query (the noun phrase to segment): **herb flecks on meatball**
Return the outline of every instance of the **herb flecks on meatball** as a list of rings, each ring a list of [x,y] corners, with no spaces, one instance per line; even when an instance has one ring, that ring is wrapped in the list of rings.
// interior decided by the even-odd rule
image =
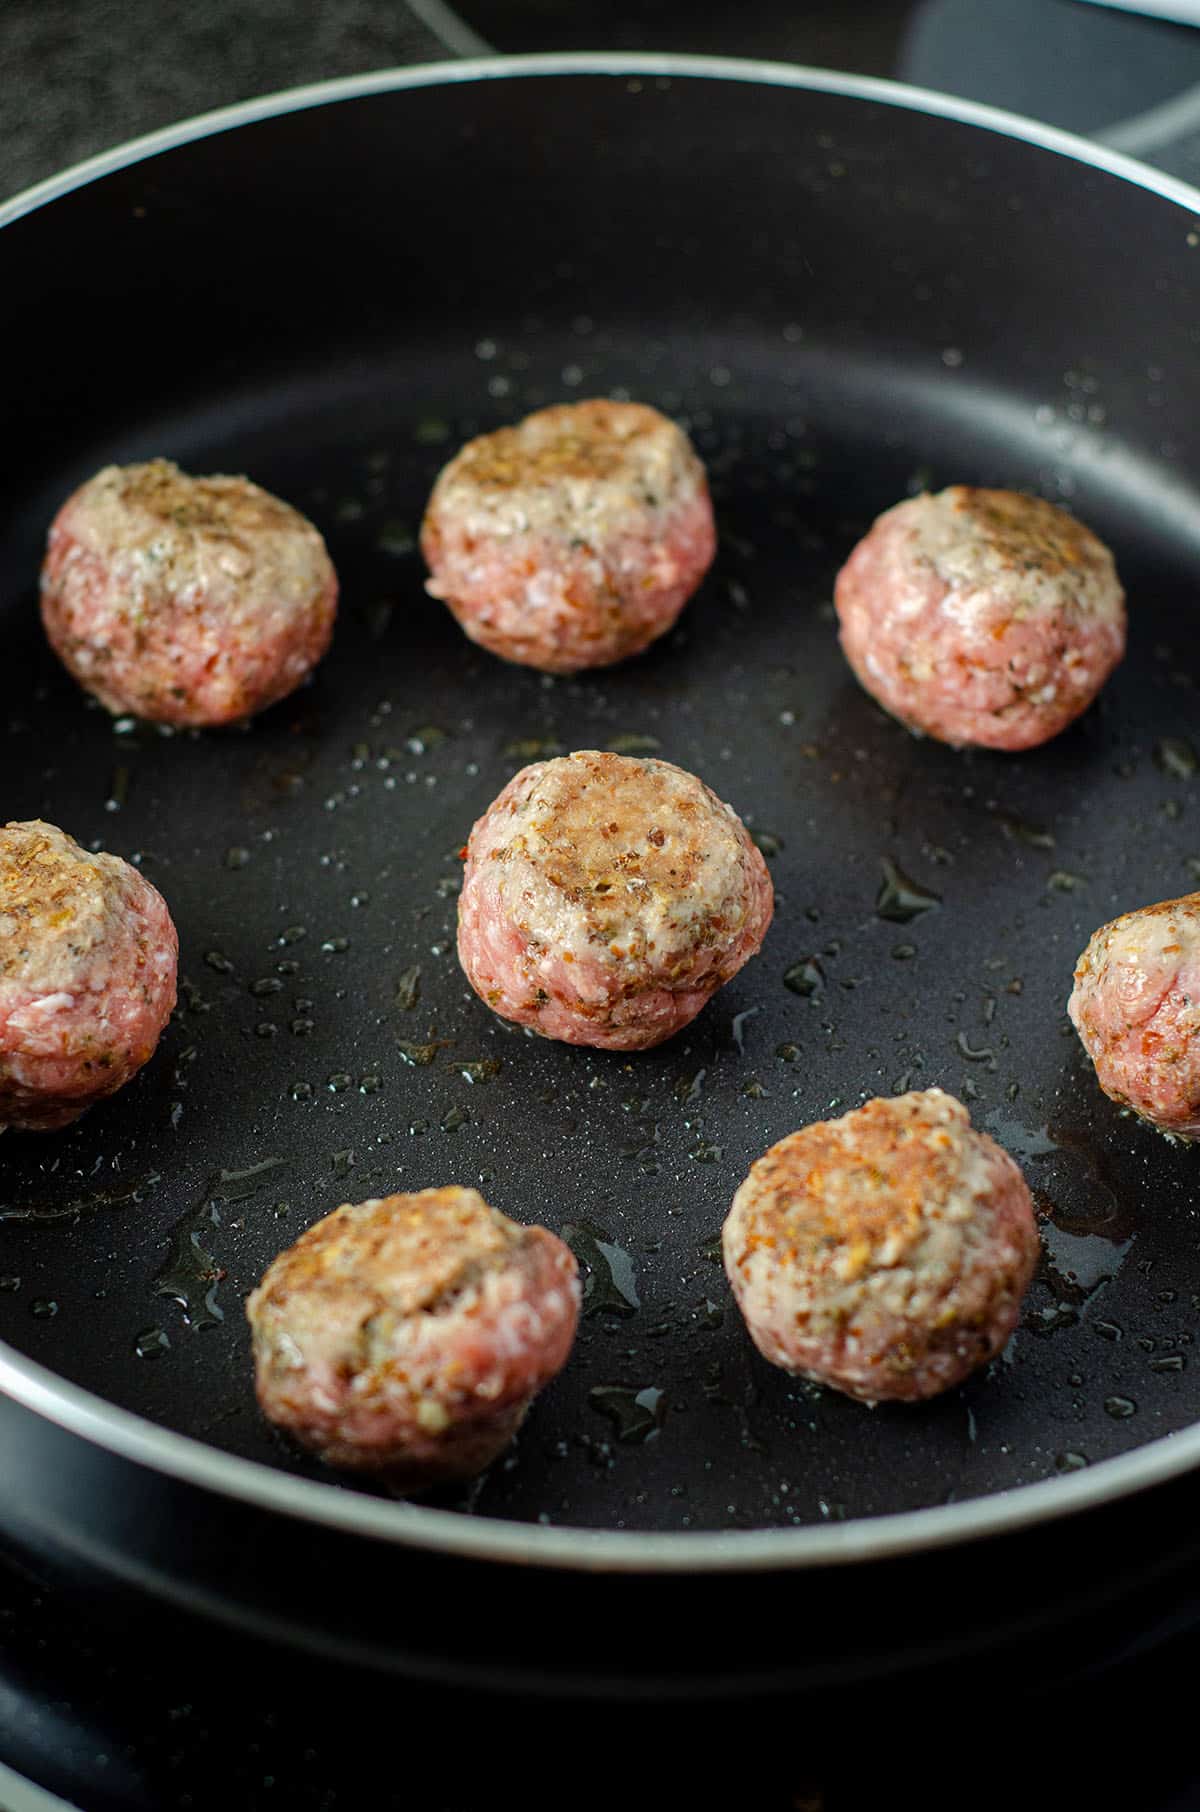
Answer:
[[[394,1489],[415,1491],[475,1474],[490,1464],[511,1440],[536,1394],[560,1371],[569,1356],[577,1325],[580,1291],[576,1261],[564,1242],[541,1226],[520,1226],[492,1208],[472,1189],[446,1187],[343,1205],[314,1225],[273,1262],[246,1304],[253,1335],[258,1398],[265,1416],[330,1465],[381,1476]]]
[[[725,1269],[752,1339],[769,1362],[865,1401],[924,1399],[952,1387],[1000,1352],[1013,1330],[1040,1251],[1030,1194],[1016,1163],[993,1140],[972,1128],[964,1106],[939,1089],[872,1101],[837,1120],[808,1125],[774,1146],[756,1162],[735,1196],[722,1233]]]
[[[41,610],[49,641],[71,674],[109,710],[175,726],[215,726],[251,716],[296,690],[329,647],[336,613],[338,583],[321,534],[299,512],[242,476],[190,477],[166,459],[103,469],[69,498],[52,523],[42,573]]]
[[[0,1125],[47,1131],[69,1124],[95,1102],[116,1092],[148,1061],[174,1008],[178,941],[166,904],[155,888],[131,865],[111,854],[87,852],[59,828],[38,820],[8,823],[0,833]]]
[[[1200,892],[1127,912],[1094,932],[1077,965],[1068,1011],[1105,1093],[1162,1133],[1187,1141],[1200,1140]]]
[[[885,709],[912,728],[952,745],[1019,751],[1055,737],[1089,706],[1125,652],[1125,598],[1109,550],[1075,517],[1043,500],[1008,491],[956,486],[905,501],[879,517],[839,573],[834,593],[844,653],[861,684]]]
[[[625,1050],[649,1048],[681,1030],[760,948],[773,913],[773,888],[763,859],[737,815],[696,777],[663,760],[583,751],[522,769],[470,832],[459,910],[458,951],[471,986],[498,1014],[562,1042]]]
[[[470,441],[438,476],[420,534],[431,596],[444,600],[470,638],[509,661],[556,673],[606,666],[639,653],[671,627],[713,560],[717,543],[705,472],[684,431],[654,409],[640,404],[592,400],[542,409],[517,424]]]

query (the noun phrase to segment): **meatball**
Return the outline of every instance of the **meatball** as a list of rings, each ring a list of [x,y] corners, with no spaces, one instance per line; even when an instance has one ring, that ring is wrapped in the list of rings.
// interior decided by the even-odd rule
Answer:
[[[1200,1139],[1200,892],[1126,913],[1095,932],[1077,964],[1068,1010],[1104,1092],[1161,1132],[1187,1141]]]
[[[760,947],[773,915],[773,888],[763,859],[737,815],[694,776],[663,760],[584,751],[523,768],[471,830],[459,907],[458,953],[471,986],[498,1014],[560,1041],[618,1050],[648,1049],[680,1031]]]
[[[471,1475],[490,1465],[514,1435],[536,1394],[564,1367],[574,1339],[581,1296],[576,1261],[565,1243],[541,1226],[521,1227],[491,1207],[472,1189],[445,1187],[339,1206],[275,1259],[248,1300],[259,1402],[266,1416],[330,1465],[381,1475],[393,1488],[412,1491]]]
[[[77,1119],[90,1105],[120,1089],[151,1057],[176,1002],[177,935],[165,902],[153,886],[124,860],[106,853],[90,854],[56,826],[36,820],[8,823],[0,833],[0,1125],[33,1130],[55,1130]]]
[[[329,646],[336,612],[337,580],[321,535],[301,514],[241,476],[190,477],[166,459],[102,470],[66,500],[51,526],[41,581],[42,616],[50,643],[73,676],[110,711],[177,726],[216,726],[252,715],[292,692],[312,670]]]
[[[880,517],[837,575],[835,594],[843,650],[861,685],[907,726],[955,746],[974,745],[1010,751],[1034,747],[1059,733],[1087,708],[1124,654],[1125,643],[1124,597],[1109,550],[1074,517],[1045,501],[1007,491],[958,486],[904,501]]]
[[[965,1107],[938,1088],[890,1099],[876,1099],[835,1121],[812,1124],[788,1136],[757,1160],[735,1196],[722,1233],[725,1269],[755,1345],[770,1362],[866,1401],[925,1399],[954,1385],[1001,1350],[1013,1329],[1040,1252],[1030,1194],[1016,1163],[993,1140],[972,1128]]]
[[[509,661],[561,674],[608,665],[637,654],[670,628],[712,562],[717,543],[705,472],[684,431],[651,407],[596,400],[542,409],[517,424],[470,441],[437,478],[422,527],[421,546],[431,574],[426,590],[445,601],[469,637]]]

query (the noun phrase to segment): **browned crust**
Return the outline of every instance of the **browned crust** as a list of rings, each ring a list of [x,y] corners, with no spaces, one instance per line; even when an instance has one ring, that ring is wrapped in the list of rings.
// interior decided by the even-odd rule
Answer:
[[[946,491],[956,513],[962,514],[999,557],[1005,568],[1015,573],[1037,572],[1048,578],[1060,577],[1109,558],[1103,545],[1076,517],[1041,498],[1006,490],[954,485]]]
[[[442,1308],[486,1271],[509,1259],[532,1234],[491,1207],[474,1191],[452,1186],[390,1196],[362,1204],[343,1204],[312,1227],[272,1263],[264,1277],[253,1309],[280,1309],[292,1294],[343,1290],[349,1284],[379,1298],[380,1306],[405,1315]]]
[[[844,1123],[818,1121],[777,1143],[752,1166],[750,1177],[754,1187],[753,1226],[745,1241],[746,1251],[761,1247],[773,1248],[790,1265],[803,1255],[837,1248],[860,1252],[864,1267],[881,1244],[898,1239],[905,1246],[918,1237],[930,1204],[946,1199],[955,1187],[961,1163],[961,1138],[971,1134],[963,1112],[961,1125],[935,1123],[915,1110],[903,1115],[894,1101],[878,1099],[868,1103],[853,1115],[853,1142],[846,1141]]]
[[[540,446],[532,443],[522,423],[508,426],[467,443],[455,462],[455,475],[491,489],[508,489],[527,484],[553,483],[565,479],[606,480],[625,471],[630,442],[667,426],[664,416],[648,406],[599,400],[548,407],[529,419],[553,428],[553,436]]]

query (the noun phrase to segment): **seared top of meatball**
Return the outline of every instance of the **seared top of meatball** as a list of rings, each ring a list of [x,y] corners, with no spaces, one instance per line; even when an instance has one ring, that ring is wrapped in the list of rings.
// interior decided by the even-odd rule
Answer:
[[[673,954],[737,937],[746,916],[748,838],[737,816],[698,779],[667,761],[595,751],[579,751],[523,769],[488,816],[485,842],[471,853],[504,869],[495,883],[516,922],[559,950],[568,961],[605,955],[668,968]]]
[[[252,1314],[269,1305],[280,1309],[293,1294],[301,1293],[319,1324],[321,1298],[360,1299],[362,1315],[385,1310],[392,1318],[444,1310],[486,1273],[513,1259],[532,1235],[541,1240],[541,1230],[521,1227],[488,1205],[474,1189],[444,1187],[343,1205],[315,1225],[272,1264],[250,1302]]]
[[[157,459],[144,463],[103,468],[76,496],[85,502],[88,546],[108,561],[131,563],[148,590],[167,590],[185,602],[220,590],[228,594],[231,580],[241,588],[261,568],[269,569],[271,593],[306,597],[312,590],[314,565],[328,561],[320,533],[299,512],[242,476],[191,477],[169,460]],[[80,534],[78,517],[72,527]]]
[[[1002,592],[1010,606],[1007,614],[1018,617],[1071,602],[1084,614],[1112,613],[1116,580],[1113,558],[1103,543],[1072,515],[1042,499],[1005,490],[955,486],[917,499],[908,508],[916,555],[932,564],[941,580],[957,593]],[[1020,589],[1020,600],[1012,602],[1013,589]]]
[[[88,853],[63,831],[43,821],[9,822],[0,833],[0,981],[47,993],[71,987],[92,952],[102,948],[110,925],[114,895],[124,892],[133,873],[121,859],[106,853]]]
[[[1200,892],[1138,908],[1097,929],[1076,966],[1074,980],[1082,990],[1102,978],[1105,987],[1114,991],[1122,1018],[1133,1025],[1150,1017],[1161,1004],[1185,964],[1191,969],[1200,941]],[[1079,1009],[1079,1002],[1073,999],[1072,1011]]]
[[[583,520],[590,535],[626,524],[631,510],[655,509],[668,502],[684,480],[692,490],[704,471],[686,436],[678,426],[650,406],[599,399],[547,407],[517,423],[468,442],[440,474],[430,506],[442,511],[483,513],[492,531],[573,534]]]
[[[1141,906],[1122,914],[1097,929],[1079,960],[1075,972],[1077,979],[1090,972],[1101,954],[1106,958],[1119,951],[1119,961],[1132,967],[1146,963],[1155,964],[1163,957],[1181,957],[1192,952],[1192,947],[1200,936],[1200,891]]]
[[[742,1257],[762,1249],[789,1265],[815,1265],[850,1286],[875,1268],[896,1269],[898,1288],[906,1289],[908,1268],[929,1262],[922,1252],[938,1222],[949,1228],[972,1220],[978,1200],[994,1188],[996,1147],[972,1129],[966,1107],[938,1088],[875,1101],[835,1121],[811,1124],[780,1142],[755,1163],[743,1188],[752,1193],[738,1243]]]

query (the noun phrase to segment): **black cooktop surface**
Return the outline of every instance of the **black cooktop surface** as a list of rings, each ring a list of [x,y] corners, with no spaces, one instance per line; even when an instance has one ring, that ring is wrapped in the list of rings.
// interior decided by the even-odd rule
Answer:
[[[561,1812],[736,1807],[748,1812],[872,1812],[886,1806],[931,1812],[1067,1806],[1151,1812],[1191,1812],[1200,1804],[1194,1735],[1173,1707],[1194,1677],[1200,1644],[1191,1635],[1159,1642],[1145,1656],[1029,1689],[1015,1660],[1003,1693],[967,1677],[960,1691],[917,1689],[815,1703],[755,1702],[730,1707],[501,1701],[391,1680],[383,1682],[261,1650],[248,1640],[167,1620],[130,1621],[127,1606],[78,1599],[0,1562],[0,1812],[57,1812],[63,1802],[81,1812],[352,1812]],[[746,1645],[747,1631],[713,1630],[713,1643]]]

